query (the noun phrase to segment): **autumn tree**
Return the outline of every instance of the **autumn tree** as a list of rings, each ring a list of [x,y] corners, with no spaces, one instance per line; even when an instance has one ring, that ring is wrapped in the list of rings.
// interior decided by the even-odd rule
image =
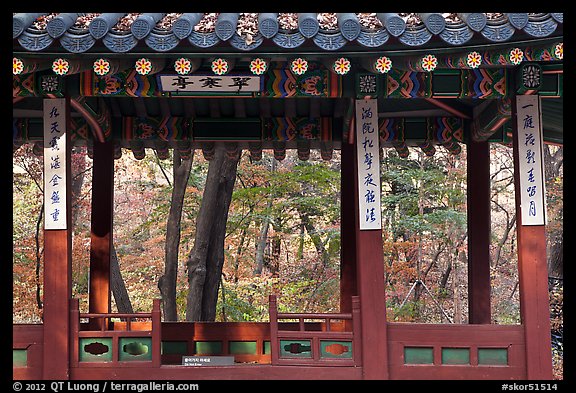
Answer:
[[[216,316],[216,307],[224,258],[224,242],[229,208],[236,178],[237,166],[241,155],[236,152],[232,157],[223,145],[216,143],[214,155],[210,161],[202,200],[196,222],[196,230],[194,246],[188,257],[187,263],[189,291],[187,296],[186,321],[214,321]]]
[[[190,158],[183,159],[177,149],[174,149],[173,156],[173,182],[169,213],[167,218],[165,252],[164,273],[160,278],[158,282],[158,287],[161,293],[163,306],[164,320],[169,321],[178,321],[178,313],[176,299],[176,295],[179,249],[181,234],[181,223],[182,213],[186,188],[190,175],[193,159],[193,151]]]

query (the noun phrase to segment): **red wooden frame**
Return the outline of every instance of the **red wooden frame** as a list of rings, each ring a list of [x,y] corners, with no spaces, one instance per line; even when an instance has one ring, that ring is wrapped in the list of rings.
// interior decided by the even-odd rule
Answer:
[[[360,305],[358,296],[352,297],[352,313],[278,313],[276,295],[270,295],[269,300],[271,351],[273,365],[307,365],[312,366],[319,365],[342,366],[361,366],[362,352],[359,334],[360,330]],[[280,343],[282,339],[297,340],[311,340],[312,358],[281,358]],[[321,358],[320,340],[340,340],[352,342],[353,350],[352,358]],[[298,319],[298,330],[285,330],[279,326],[279,320]],[[306,330],[305,320],[322,320],[322,330],[318,331]],[[351,321],[351,329],[347,329],[347,321]],[[334,324],[332,320],[341,320],[340,324]]]
[[[71,299],[71,327],[70,344],[71,352],[70,367],[77,367],[159,367],[161,363],[161,322],[160,299],[154,299],[152,311],[148,313],[135,313],[131,314],[113,313],[79,313],[79,299]],[[108,362],[79,362],[79,343],[81,338],[112,338],[112,361]],[[152,353],[150,361],[123,361],[119,360],[119,340],[124,337],[151,337],[152,344]],[[82,330],[80,322],[81,318],[88,318],[98,321],[99,330]],[[151,323],[148,329],[146,324],[144,324],[144,330],[137,330],[139,323],[130,321],[133,319],[150,319]],[[122,330],[115,328],[114,323],[109,320],[112,318],[121,318],[126,319],[125,325],[120,323],[118,327],[122,326]]]

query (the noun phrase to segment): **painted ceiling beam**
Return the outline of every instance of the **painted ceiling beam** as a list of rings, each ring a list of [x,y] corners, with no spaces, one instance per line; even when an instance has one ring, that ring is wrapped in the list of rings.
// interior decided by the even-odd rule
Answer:
[[[508,97],[503,99],[492,100],[473,115],[471,127],[471,137],[473,141],[478,142],[486,141],[501,127],[511,119],[511,101]]]

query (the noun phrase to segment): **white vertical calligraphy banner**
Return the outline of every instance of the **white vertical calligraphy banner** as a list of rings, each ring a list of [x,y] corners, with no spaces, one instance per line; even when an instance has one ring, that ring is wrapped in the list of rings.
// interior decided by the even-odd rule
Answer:
[[[59,99],[44,99],[43,111],[44,149],[44,213],[45,229],[67,229],[66,180],[66,107],[65,98]]]
[[[546,225],[546,207],[545,192],[544,163],[542,150],[543,144],[542,126],[540,106],[540,97],[536,95],[517,95],[516,101],[519,163],[518,174],[520,179],[521,211],[522,225]]]
[[[381,204],[379,142],[377,99],[368,99],[366,100],[356,100],[356,111],[355,115],[356,131],[358,180],[359,214],[360,230],[364,230],[381,229]]]

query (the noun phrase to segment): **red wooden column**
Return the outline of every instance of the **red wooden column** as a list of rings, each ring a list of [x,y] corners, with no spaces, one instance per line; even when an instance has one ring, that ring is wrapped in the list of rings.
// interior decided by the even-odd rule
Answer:
[[[491,202],[490,195],[490,157],[489,142],[477,142],[471,141],[467,146],[467,187],[468,241],[468,274],[469,308],[469,324],[491,324],[490,254],[490,237],[491,227],[490,206]]]
[[[360,220],[366,213],[360,211],[360,198],[365,198],[364,194],[359,196],[359,182],[366,179],[359,179],[358,148],[358,138],[355,137],[353,166],[354,170],[355,229],[356,249],[356,261],[357,289],[360,300],[363,378],[369,380],[378,380],[389,379],[389,369],[386,315],[384,261],[382,233],[382,229],[368,229],[360,230]],[[362,121],[358,113],[355,119],[357,127],[355,131],[357,136]],[[379,155],[377,152],[373,158],[373,165],[379,165]],[[377,120],[377,113],[372,113],[373,118]],[[379,208],[376,214],[380,214]]]
[[[518,108],[516,98],[512,100],[513,142],[514,176],[517,222],[517,236],[520,306],[521,318],[525,333],[527,379],[535,380],[549,380],[553,379],[552,364],[550,317],[546,247],[545,225],[523,225],[522,204],[521,206],[522,193],[528,191],[521,188],[521,177],[525,175],[520,169],[520,160],[527,160],[526,154],[520,155],[519,149],[520,145],[529,143],[525,135],[525,131],[518,124],[525,120],[518,118]]]
[[[72,257],[71,192],[71,154],[70,132],[65,132],[66,149],[59,154],[65,155],[65,168],[66,180],[65,184],[66,196],[66,229],[44,229],[44,268],[43,323],[44,332],[43,353],[43,369],[42,378],[49,380],[67,380],[69,376],[69,368],[70,348],[69,341],[70,319],[69,300],[71,296],[72,282]],[[66,124],[70,125],[69,108],[69,99],[66,99]],[[44,192],[48,192],[46,185]],[[45,154],[45,159],[49,159]]]
[[[89,313],[109,313],[111,308],[110,273],[110,266],[113,235],[112,229],[113,223],[113,185],[114,163],[114,148],[113,141],[102,142],[94,141],[93,150],[93,174],[91,226],[90,272],[89,295]],[[94,320],[95,324],[103,320]],[[96,324],[94,328],[100,328]]]
[[[340,273],[340,312],[344,313],[348,313],[352,312],[352,296],[357,295],[356,258],[356,232],[355,230],[357,206],[355,202],[355,191],[357,187],[354,179],[356,175],[354,162],[355,158],[354,151],[356,146],[343,140],[341,150],[341,250]]]

